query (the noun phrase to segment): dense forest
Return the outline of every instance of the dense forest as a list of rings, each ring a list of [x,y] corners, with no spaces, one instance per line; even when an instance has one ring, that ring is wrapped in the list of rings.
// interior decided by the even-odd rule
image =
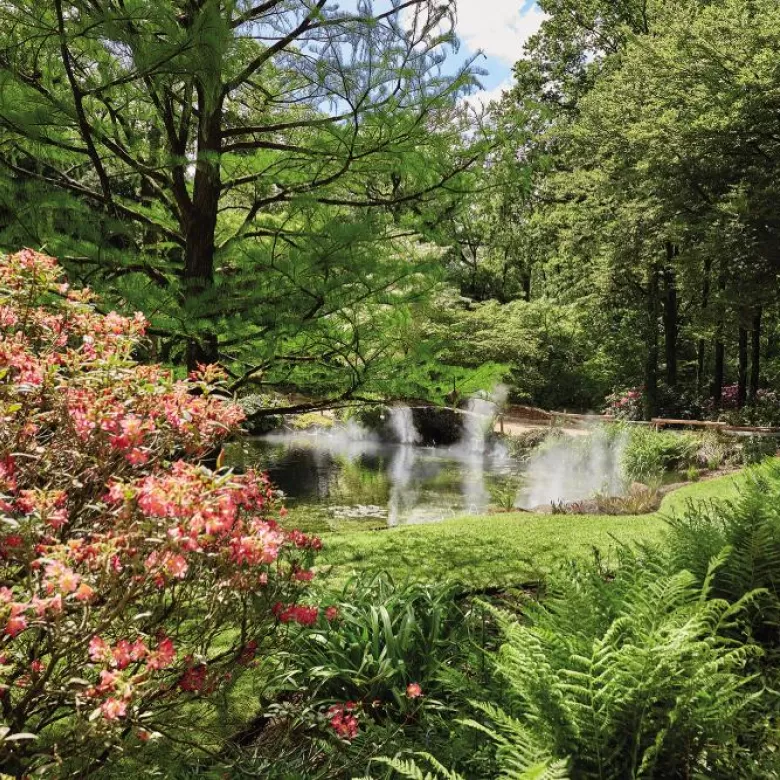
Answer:
[[[517,14],[537,13],[541,25],[513,55],[512,79],[496,99],[483,103],[484,58],[463,49],[457,0],[0,0],[0,777],[28,777],[505,780],[761,780],[780,777],[778,714],[780,499],[780,4],[773,0],[518,0]]]

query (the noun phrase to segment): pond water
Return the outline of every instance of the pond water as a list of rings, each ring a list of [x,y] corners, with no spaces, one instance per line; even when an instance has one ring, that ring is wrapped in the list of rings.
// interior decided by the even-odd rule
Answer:
[[[507,508],[513,505],[522,481],[523,464],[509,457],[502,446],[470,447],[466,444],[445,448],[424,447],[411,444],[391,444],[343,431],[276,435],[244,439],[228,457],[234,465],[255,467],[267,471],[275,487],[283,492],[285,505],[291,513],[304,518],[306,527],[339,530],[350,527],[377,528],[433,522],[465,514],[483,514],[490,506]]]

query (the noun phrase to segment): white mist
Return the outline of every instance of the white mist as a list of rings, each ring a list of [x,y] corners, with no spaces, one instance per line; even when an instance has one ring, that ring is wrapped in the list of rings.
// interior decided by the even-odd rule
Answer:
[[[599,428],[589,435],[575,440],[571,437],[563,437],[544,444],[531,456],[525,475],[527,484],[520,492],[518,506],[528,509],[553,504],[574,502],[592,497],[597,493],[620,495],[624,492],[625,482],[622,466],[623,455],[629,435],[624,432],[616,436],[609,436],[603,428]]]

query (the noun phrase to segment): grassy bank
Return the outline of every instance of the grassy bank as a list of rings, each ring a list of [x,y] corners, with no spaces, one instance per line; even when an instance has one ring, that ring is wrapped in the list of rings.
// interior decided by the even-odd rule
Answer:
[[[665,517],[683,510],[688,502],[727,498],[736,494],[740,478],[736,475],[690,484],[666,496],[658,512],[640,516],[573,515],[537,515],[525,513],[513,513],[461,518],[430,525],[404,527],[386,531],[325,535],[326,547],[320,559],[320,567],[330,570],[332,577],[339,582],[360,571],[389,571],[395,578],[434,581],[457,579],[476,589],[523,583],[534,579],[556,561],[588,554],[596,547],[607,560],[621,543],[657,540],[664,531]]]

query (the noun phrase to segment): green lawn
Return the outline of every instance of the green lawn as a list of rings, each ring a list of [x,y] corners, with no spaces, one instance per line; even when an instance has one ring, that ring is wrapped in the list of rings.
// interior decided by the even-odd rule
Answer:
[[[664,531],[666,517],[683,509],[689,502],[731,497],[735,494],[740,477],[727,476],[716,479],[690,484],[666,496],[659,511],[649,515],[637,516],[501,514],[461,518],[430,525],[405,527],[394,530],[325,535],[325,547],[319,562],[321,568],[338,582],[362,571],[388,571],[395,577],[434,581],[456,579],[476,589],[530,582],[556,561],[590,553],[595,546],[607,560],[620,543],[658,540]]]

